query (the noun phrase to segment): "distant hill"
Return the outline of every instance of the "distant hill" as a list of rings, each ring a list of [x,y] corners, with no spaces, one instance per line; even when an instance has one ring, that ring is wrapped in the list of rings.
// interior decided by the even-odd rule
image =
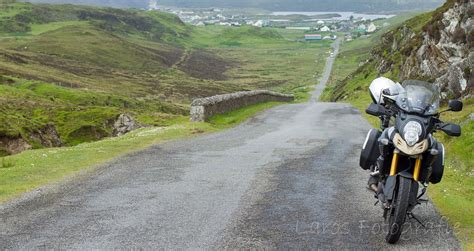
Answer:
[[[54,4],[63,3],[78,4],[96,6],[103,6],[121,8],[147,8],[148,6],[149,1],[147,0],[26,0],[21,2],[43,3],[56,3]]]
[[[237,28],[219,26],[207,27],[196,27],[184,24],[177,16],[164,12],[62,4],[35,4],[5,0],[0,1],[0,157],[33,148],[74,145],[116,135],[116,121],[124,114],[132,116],[139,126],[165,126],[187,120],[189,105],[194,98],[251,89],[263,89],[284,88],[289,91],[301,86],[301,79],[312,79],[311,74],[297,74],[288,77],[286,61],[281,61],[279,55],[289,55],[277,48],[289,49],[294,56],[295,49],[302,49],[299,44],[289,42],[276,31],[249,26]],[[313,65],[305,64],[297,70],[314,73]],[[301,59],[299,55],[294,57],[295,62],[313,62],[313,56]],[[315,45],[307,45],[322,53],[327,45],[322,44],[321,49]],[[275,54],[268,49],[274,45]],[[260,53],[260,57],[256,58],[255,52]]]
[[[212,53],[205,51],[194,53],[187,46],[197,44],[191,40],[192,27],[186,26],[177,16],[167,13],[82,6],[0,2],[0,122],[0,156],[21,151],[31,147],[71,145],[94,140],[113,135],[114,120],[122,113],[128,113],[141,118],[141,122],[153,125],[163,125],[163,121],[188,112],[182,104],[197,96],[205,96],[219,92],[226,87],[204,88],[208,79],[223,79],[228,63]],[[194,84],[196,89],[182,87]],[[201,62],[196,64],[188,62]]]
[[[202,0],[198,1],[194,0],[159,0],[157,4],[170,6],[199,8],[216,7],[249,8],[257,8],[278,11],[354,11],[363,12],[386,11],[392,11],[421,10],[434,9],[442,4],[445,0],[296,0],[237,0]],[[119,7],[147,8],[149,0],[29,0],[32,2],[65,3],[96,5]]]

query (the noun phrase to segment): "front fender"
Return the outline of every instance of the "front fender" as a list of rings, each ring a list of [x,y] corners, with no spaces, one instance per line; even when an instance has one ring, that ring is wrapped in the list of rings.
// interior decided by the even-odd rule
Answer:
[[[411,206],[415,206],[417,203],[417,199],[419,184],[414,179],[413,181],[413,176],[412,174],[405,171],[403,171],[387,178],[385,183],[383,187],[382,188],[382,192],[386,201],[392,201],[394,196],[395,190],[398,186],[397,185],[400,179],[409,179],[413,182],[412,183],[410,194],[409,203]]]

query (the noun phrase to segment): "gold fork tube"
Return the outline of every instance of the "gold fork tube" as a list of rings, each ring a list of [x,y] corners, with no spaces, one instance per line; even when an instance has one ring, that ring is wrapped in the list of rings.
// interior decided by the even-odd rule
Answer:
[[[422,157],[420,156],[416,159],[415,166],[413,176],[413,177],[415,181],[419,181],[419,177],[421,168]]]
[[[399,153],[396,151],[395,150],[393,156],[392,160],[390,172],[390,176],[394,176],[395,175],[397,171],[397,167],[398,163]]]

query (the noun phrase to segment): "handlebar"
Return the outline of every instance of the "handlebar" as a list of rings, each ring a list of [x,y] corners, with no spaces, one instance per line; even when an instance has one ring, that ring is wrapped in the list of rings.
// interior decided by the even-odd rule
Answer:
[[[371,103],[367,109],[366,108],[366,113],[375,116],[379,117],[381,121],[381,129],[383,130],[389,127],[391,117],[396,118],[400,112],[399,108],[393,105],[384,106],[379,104]],[[461,127],[458,125],[450,123],[446,123],[440,120],[438,116],[435,115],[431,117],[431,122],[433,126],[434,130],[432,131],[440,130],[444,132],[448,135],[457,137],[461,135]]]

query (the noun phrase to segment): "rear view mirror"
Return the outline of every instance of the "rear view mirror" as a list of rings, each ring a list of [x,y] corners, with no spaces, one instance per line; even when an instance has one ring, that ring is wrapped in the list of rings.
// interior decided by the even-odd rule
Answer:
[[[390,89],[388,88],[384,89],[383,89],[382,93],[385,95],[391,95]]]
[[[386,108],[381,105],[373,103],[372,102],[366,110],[366,113],[375,116],[381,116],[386,114]]]
[[[461,136],[461,127],[458,125],[449,123],[445,123],[439,127],[439,131],[440,130],[444,132],[448,135],[450,136],[454,136],[456,137]]]
[[[455,100],[450,100],[448,104],[450,110],[456,112],[461,111],[463,108],[463,103],[461,101]]]
[[[399,95],[399,91],[394,88],[391,89],[389,88],[385,89],[381,92],[385,95],[390,96],[394,96]]]

